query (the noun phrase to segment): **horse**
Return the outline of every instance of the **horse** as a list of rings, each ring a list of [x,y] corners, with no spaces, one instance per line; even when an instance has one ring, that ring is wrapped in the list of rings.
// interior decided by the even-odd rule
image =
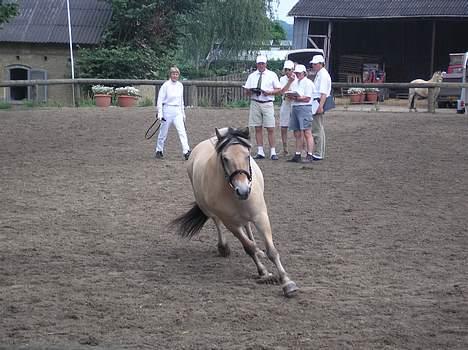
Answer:
[[[214,221],[218,236],[218,251],[221,256],[226,257],[230,255],[230,248],[221,228],[221,223],[241,242],[246,253],[254,260],[259,276],[257,282],[271,284],[279,282],[286,297],[292,297],[298,290],[296,283],[289,278],[280,260],[280,256],[273,243],[272,234],[267,208],[264,198],[264,181],[262,172],[250,154],[251,145],[248,127],[236,129],[230,128],[215,129],[215,136],[199,143],[192,151],[188,160],[187,169],[195,198],[195,202],[189,211],[173,220],[170,224],[180,236],[190,239],[198,233],[210,217]],[[275,278],[259,260],[266,255],[257,247],[252,230],[251,223],[263,236],[266,249],[266,254],[276,267],[279,276]]]
[[[416,101],[418,98],[427,98],[429,93],[429,88],[410,88],[408,97],[409,101],[409,110],[410,112],[413,108],[416,113]],[[431,79],[427,81],[420,79],[415,79],[409,83],[441,83],[443,79],[443,73],[440,71],[436,71],[433,75]],[[434,104],[440,92],[440,88],[434,88]]]

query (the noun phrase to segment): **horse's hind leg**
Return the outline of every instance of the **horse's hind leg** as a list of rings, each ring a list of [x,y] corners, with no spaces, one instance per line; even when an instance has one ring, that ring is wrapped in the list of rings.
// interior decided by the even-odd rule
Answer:
[[[219,219],[215,218],[213,218],[217,231],[218,235],[218,246],[217,244],[219,254],[223,257],[226,257],[230,255],[230,248],[226,239],[226,238],[221,229],[221,223]]]

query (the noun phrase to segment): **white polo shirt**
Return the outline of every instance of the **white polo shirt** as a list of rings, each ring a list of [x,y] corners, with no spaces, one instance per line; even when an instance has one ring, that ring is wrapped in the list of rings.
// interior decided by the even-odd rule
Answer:
[[[261,89],[265,91],[269,91],[280,88],[282,87],[280,83],[277,75],[272,71],[266,69],[262,74]],[[260,71],[256,70],[248,76],[246,83],[243,86],[248,89],[256,88],[258,81],[260,77]],[[274,96],[266,96],[262,94],[257,96],[258,95],[253,94],[250,99],[261,101],[274,101]]]
[[[317,73],[314,82],[315,89],[313,98],[320,98],[320,97],[322,93],[326,95],[326,97],[330,96],[332,84],[330,75],[329,74],[325,68],[321,68]]]
[[[305,76],[302,80],[297,79],[291,84],[290,89],[292,91],[296,91],[301,96],[306,96],[311,97],[311,100],[307,102],[297,101],[292,100],[292,105],[294,106],[305,105],[311,105],[312,103],[313,96],[315,89],[314,84],[311,80],[306,77]]]

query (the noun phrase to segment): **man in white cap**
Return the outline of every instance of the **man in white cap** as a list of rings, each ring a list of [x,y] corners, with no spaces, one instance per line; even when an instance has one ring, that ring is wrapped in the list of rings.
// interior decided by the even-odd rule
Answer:
[[[286,60],[283,66],[283,71],[284,75],[280,79],[280,83],[282,87],[281,91],[279,91],[283,94],[282,103],[280,109],[280,124],[281,136],[283,147],[283,154],[288,156],[288,146],[287,137],[289,124],[290,120],[291,110],[291,100],[285,97],[284,93],[290,89],[290,86],[294,81],[296,79],[293,71],[295,66],[294,61]]]
[[[313,96],[314,100],[319,101],[319,106],[315,115],[314,116],[312,124],[312,132],[315,144],[313,158],[315,160],[322,160],[325,156],[325,150],[326,142],[324,126],[324,107],[327,97],[330,96],[331,90],[331,78],[328,72],[324,66],[325,64],[324,57],[321,55],[315,55],[310,62],[313,70],[316,74],[314,81],[315,88],[315,92]]]
[[[270,160],[279,160],[275,148],[275,134],[274,99],[274,95],[278,93],[281,89],[278,77],[275,73],[267,69],[267,59],[264,55],[259,55],[256,60],[256,64],[257,70],[249,75],[247,80],[244,86],[246,93],[251,99],[249,117],[249,126],[255,128],[255,134],[257,146],[257,153],[254,159],[265,159],[265,153],[263,147],[263,128],[266,128],[270,147]]]
[[[292,102],[292,110],[289,127],[294,133],[296,142],[295,145],[295,155],[287,161],[300,163],[302,160],[301,154],[304,147],[304,139],[307,153],[305,160],[307,162],[311,162],[312,158],[314,142],[311,130],[311,126],[313,118],[312,97],[314,93],[314,85],[312,81],[307,78],[307,71],[304,65],[299,64],[295,66],[294,72],[297,79],[290,85],[291,93],[286,95]]]

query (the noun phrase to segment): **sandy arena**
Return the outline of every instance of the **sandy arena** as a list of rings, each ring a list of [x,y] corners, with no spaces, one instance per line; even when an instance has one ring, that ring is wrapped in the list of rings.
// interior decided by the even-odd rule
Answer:
[[[228,236],[232,254],[227,258],[218,257],[216,230],[210,221],[193,241],[182,240],[166,228],[169,221],[188,210],[193,197],[175,129],[171,129],[163,161],[152,158],[154,139],[146,141],[143,136],[154,117],[154,108],[72,108],[0,111],[0,349],[217,349],[221,350],[354,349],[468,349],[468,118],[447,110],[435,114],[413,113],[335,111],[327,114],[328,159],[310,164],[288,164],[283,156],[279,161],[259,160],[266,182],[265,194],[275,242],[287,272],[301,289],[295,298],[284,298],[280,286],[256,284],[256,267],[233,235]],[[214,134],[214,127],[246,126],[248,109],[187,109],[188,140],[193,145]],[[274,265],[263,260],[272,271]],[[290,134],[290,150],[294,142]]]

